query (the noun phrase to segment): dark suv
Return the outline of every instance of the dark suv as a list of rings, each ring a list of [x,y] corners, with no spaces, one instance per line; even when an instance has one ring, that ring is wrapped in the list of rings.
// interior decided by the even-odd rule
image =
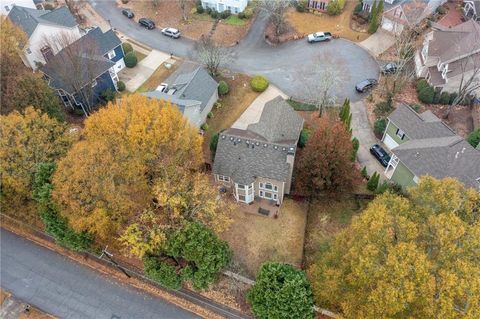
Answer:
[[[139,24],[150,30],[151,30],[155,28],[155,23],[151,20],[147,18],[140,18],[139,20]]]
[[[134,16],[134,14],[132,10],[128,9],[123,9],[122,12],[122,14],[126,16],[127,18],[132,19]]]
[[[370,153],[377,158],[378,161],[385,167],[387,167],[391,157],[390,156],[380,145],[376,144],[374,144],[370,149]]]
[[[369,90],[378,83],[377,80],[373,79],[367,79],[365,80],[360,82],[356,84],[355,88],[359,93],[363,93]]]
[[[396,63],[386,63],[381,69],[382,74],[384,75],[393,74],[397,72],[397,67]]]

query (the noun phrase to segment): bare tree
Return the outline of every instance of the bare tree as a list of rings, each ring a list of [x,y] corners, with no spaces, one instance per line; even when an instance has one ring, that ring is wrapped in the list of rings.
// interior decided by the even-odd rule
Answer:
[[[85,18],[81,13],[82,8],[86,5],[86,0],[65,0],[65,3],[69,10],[75,17],[78,23],[83,23],[85,19]]]
[[[191,1],[187,0],[179,0],[179,5],[182,12],[182,17],[184,21],[187,21],[188,19],[188,3]]]
[[[218,70],[221,64],[223,64],[227,61],[228,57],[228,50],[215,44],[213,40],[209,37],[202,36],[202,38],[197,42],[196,47],[200,61],[202,62],[212,76],[216,76],[218,74]]]
[[[262,11],[266,12],[269,17],[270,21],[275,27],[275,34],[278,36],[284,32],[286,28],[286,20],[285,15],[287,10],[290,5],[290,0],[259,0],[258,6]]]

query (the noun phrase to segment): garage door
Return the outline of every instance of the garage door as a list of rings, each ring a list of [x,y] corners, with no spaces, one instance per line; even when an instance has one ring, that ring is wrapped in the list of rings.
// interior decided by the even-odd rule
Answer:
[[[399,144],[394,140],[387,134],[385,134],[384,143],[389,150],[390,150],[398,146]]]

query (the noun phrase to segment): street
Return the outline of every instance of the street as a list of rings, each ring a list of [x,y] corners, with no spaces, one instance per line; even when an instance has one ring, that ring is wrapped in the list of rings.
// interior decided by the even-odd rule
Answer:
[[[59,318],[102,318],[115,319],[138,318],[170,318],[191,319],[199,317],[162,299],[155,297],[133,287],[107,278],[90,268],[81,265],[68,258],[16,235],[1,228],[0,241],[0,273],[1,287],[24,301],[45,311]]]

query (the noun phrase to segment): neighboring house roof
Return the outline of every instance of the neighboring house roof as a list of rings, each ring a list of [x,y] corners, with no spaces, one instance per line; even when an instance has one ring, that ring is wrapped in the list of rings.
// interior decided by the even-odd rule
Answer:
[[[404,132],[410,140],[451,136],[455,136],[455,133],[430,111],[419,114],[405,104],[400,104],[388,117],[388,119]]]
[[[267,102],[264,107],[258,123],[250,124],[246,130],[232,128],[220,133],[213,169],[214,174],[228,176],[237,183],[250,184],[258,177],[268,178],[278,181],[287,182],[291,166],[287,162],[287,154],[295,155],[296,145],[304,121],[280,96],[271,101]]]
[[[417,176],[429,175],[436,178],[453,177],[457,178],[467,186],[479,189],[480,185],[476,180],[480,177],[480,152],[474,148],[457,135],[437,117],[432,112],[428,111],[419,114],[409,107],[402,104],[389,116],[390,120],[409,137],[409,140],[392,149],[392,151],[399,159],[411,172]]]
[[[90,31],[73,44],[81,47],[82,46],[87,45],[87,46],[91,45],[95,45],[98,50],[98,55],[104,55],[117,47],[122,44],[121,40],[119,38],[112,29],[111,29],[104,33],[102,31],[98,26]]]
[[[18,6],[14,6],[9,12],[8,16],[13,23],[17,25],[30,37],[33,33],[38,25],[39,24],[46,24],[72,28],[78,25],[74,17],[70,12],[67,7],[63,6],[50,11],[51,10],[39,10]]]
[[[148,92],[142,93],[142,95],[147,97],[150,98],[160,99],[168,101],[177,106],[180,111],[180,112],[184,113],[185,108],[195,106],[200,104],[200,101],[181,99],[176,97],[160,91],[152,91]]]

